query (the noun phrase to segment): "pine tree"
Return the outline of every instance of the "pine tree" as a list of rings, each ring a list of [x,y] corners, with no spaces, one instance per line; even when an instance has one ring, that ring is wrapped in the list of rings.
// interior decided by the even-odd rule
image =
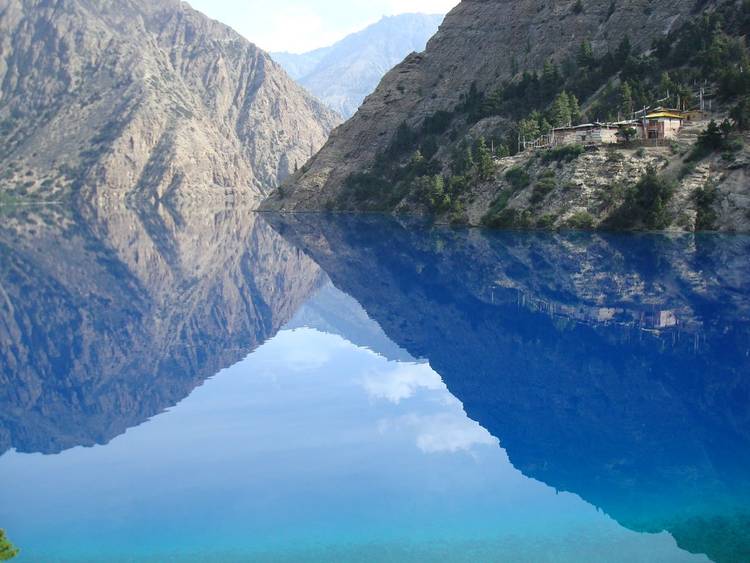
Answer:
[[[7,561],[14,558],[18,555],[19,551],[7,538],[5,534],[5,531],[0,529],[0,561]]]
[[[586,69],[593,65],[595,58],[593,53],[593,49],[591,44],[588,40],[584,40],[580,45],[579,52],[577,58],[578,65],[582,68]]]
[[[629,57],[632,51],[632,47],[630,39],[627,33],[623,38],[617,49],[615,53],[615,58],[618,65],[621,66],[625,64]]]
[[[487,180],[493,177],[495,169],[494,163],[490,149],[488,148],[484,137],[480,137],[476,146],[476,161],[478,165],[478,173],[481,179]]]
[[[634,104],[632,88],[630,86],[628,82],[623,82],[620,89],[619,99],[620,101],[620,110],[626,119],[630,119],[634,111]]]
[[[553,127],[568,127],[571,123],[572,119],[568,96],[566,92],[563,92],[557,96],[552,105],[550,111],[550,116]]]
[[[540,135],[540,131],[539,124],[536,120],[532,119],[524,119],[519,124],[519,139],[526,142],[535,141]]]
[[[558,67],[549,60],[544,63],[541,79],[541,88],[543,99],[547,101],[554,96],[562,82],[562,78]]]
[[[582,118],[582,114],[579,101],[574,94],[568,94],[568,102],[570,110],[571,117],[571,121],[573,125],[580,124]]]

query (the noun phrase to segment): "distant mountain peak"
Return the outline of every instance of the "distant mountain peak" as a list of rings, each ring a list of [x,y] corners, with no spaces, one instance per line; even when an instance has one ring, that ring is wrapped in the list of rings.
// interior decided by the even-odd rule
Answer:
[[[443,19],[443,15],[412,13],[390,16],[383,16],[380,20],[332,45],[301,54],[283,53],[271,53],[272,57],[283,66],[288,73],[312,94],[345,117],[353,115],[367,95],[374,91],[384,74],[411,53],[423,51],[427,42],[437,30]]]

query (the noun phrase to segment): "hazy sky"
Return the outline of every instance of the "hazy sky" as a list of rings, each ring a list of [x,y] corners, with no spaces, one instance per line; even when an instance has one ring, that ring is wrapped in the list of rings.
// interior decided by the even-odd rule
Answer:
[[[241,0],[187,0],[191,5],[211,17],[229,25],[262,48],[269,51],[303,52],[331,44],[352,32],[357,31],[378,20],[384,15],[391,15],[413,12],[432,13],[447,13],[459,0]]]

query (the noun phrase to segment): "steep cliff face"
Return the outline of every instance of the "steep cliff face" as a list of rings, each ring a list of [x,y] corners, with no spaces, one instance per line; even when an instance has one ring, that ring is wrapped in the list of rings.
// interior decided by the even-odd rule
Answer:
[[[85,209],[75,214],[62,213],[57,207],[45,207],[4,216],[0,236],[0,446],[0,454],[11,447],[23,452],[55,453],[72,447],[103,444],[181,401],[205,379],[239,361],[281,328],[325,279],[316,265],[286,242],[247,208],[182,210],[178,213],[166,207],[132,210],[123,208]]]
[[[386,75],[374,93],[368,97],[356,115],[331,135],[327,144],[290,184],[269,200],[266,206],[290,210],[320,209],[339,195],[348,176],[371,168],[378,153],[385,150],[402,122],[415,127],[439,111],[451,112],[469,92],[473,83],[482,91],[491,91],[524,70],[540,70],[547,60],[562,62],[576,52],[583,40],[589,40],[597,53],[616,48],[627,34],[635,50],[646,50],[655,38],[662,36],[685,20],[696,5],[693,0],[674,0],[619,2],[596,0],[584,2],[582,11],[576,10],[576,0],[542,3],[535,0],[463,0],[446,18],[424,53],[411,55]]]
[[[227,27],[209,19],[178,0],[85,1],[81,0],[3,0],[0,4],[0,165],[3,170],[3,191],[22,196],[32,195],[51,198],[73,191],[87,196],[213,198],[257,198],[268,192],[320,147],[339,118],[296,85],[270,57]]]
[[[444,16],[439,15],[417,14],[404,14],[396,16],[387,17],[363,30],[353,34],[331,46],[304,54],[272,53],[273,57],[304,87],[342,115],[348,118],[355,113],[367,95],[373,92],[384,75],[410,53],[423,51],[427,41],[436,31]]]

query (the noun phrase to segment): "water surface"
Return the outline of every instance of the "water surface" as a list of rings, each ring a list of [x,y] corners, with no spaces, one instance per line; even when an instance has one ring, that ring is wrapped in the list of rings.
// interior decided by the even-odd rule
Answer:
[[[750,249],[749,237],[499,233],[448,229],[371,217],[261,216],[242,210],[118,209],[99,210],[34,209],[7,218],[0,228],[0,525],[23,551],[19,561],[741,561],[750,558]]]

